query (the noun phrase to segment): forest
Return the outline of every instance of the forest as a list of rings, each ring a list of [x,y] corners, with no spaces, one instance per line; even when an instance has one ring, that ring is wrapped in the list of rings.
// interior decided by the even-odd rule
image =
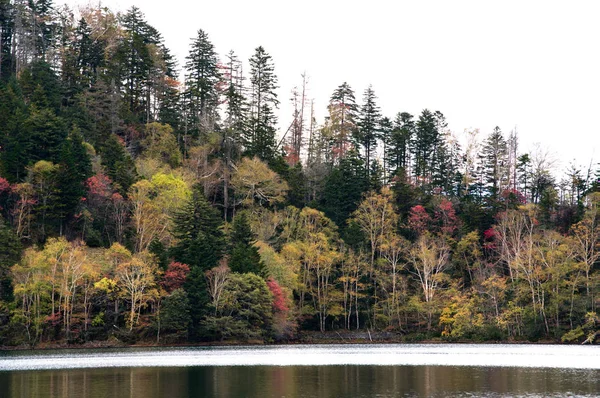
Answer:
[[[426,109],[416,116],[400,110],[394,117],[383,116],[373,87],[367,87],[359,99],[350,84],[341,81],[330,97],[324,120],[315,119],[313,101],[307,97],[305,75],[291,94],[293,115],[279,115],[278,80],[274,58],[260,45],[246,63],[232,51],[219,54],[203,29],[191,39],[185,65],[178,66],[159,33],[136,7],[122,13],[91,6],[75,11],[47,0],[0,0],[0,346],[38,346],[46,344],[123,343],[179,344],[216,341],[272,342],[297,340],[303,332],[374,331],[391,333],[401,340],[598,342],[600,319],[600,168],[596,163],[583,170],[573,164],[558,173],[552,155],[541,146],[521,149],[517,132],[467,130],[462,140],[449,130],[443,113]],[[278,116],[294,122],[280,128]]]

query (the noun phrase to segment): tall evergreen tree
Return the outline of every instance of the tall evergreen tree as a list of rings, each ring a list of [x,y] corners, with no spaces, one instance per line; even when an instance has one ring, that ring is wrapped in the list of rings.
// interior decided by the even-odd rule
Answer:
[[[357,128],[358,114],[358,107],[356,103],[354,91],[348,83],[344,82],[334,90],[330,98],[328,108],[331,133],[331,138],[333,142],[332,154],[332,158],[335,163],[339,163],[339,159],[343,158],[350,148],[351,140],[354,135]]]
[[[0,79],[5,81],[10,77],[13,72],[13,57],[12,48],[14,28],[14,13],[15,11],[11,0],[0,0]]]
[[[365,91],[363,97],[363,103],[360,109],[359,115],[358,128],[355,134],[355,142],[357,147],[362,147],[363,157],[366,165],[371,165],[371,161],[375,154],[377,145],[377,141],[380,136],[379,122],[381,117],[379,109],[376,103],[377,98],[371,86],[369,86]],[[365,169],[369,174],[369,166]]]
[[[258,248],[253,245],[255,241],[255,237],[251,230],[246,212],[241,212],[233,219],[233,230],[231,234],[231,245],[229,261],[229,266],[233,272],[242,273],[253,273],[257,275],[264,275],[265,267],[261,260]]]
[[[192,339],[201,339],[203,334],[202,327],[202,322],[208,311],[209,298],[205,275],[206,271],[216,266],[225,251],[225,240],[221,229],[222,221],[218,212],[213,209],[203,194],[201,185],[197,184],[193,187],[192,198],[174,215],[174,227],[172,234],[177,240],[177,244],[171,248],[171,254],[175,260],[190,266],[190,271],[184,287],[192,304],[190,312],[191,319],[190,332]]]
[[[0,125],[3,126],[0,138],[0,144],[2,148],[0,152],[0,174],[11,182],[16,182],[25,178],[26,174],[25,168],[28,164],[29,158],[30,139],[29,135],[23,133],[23,125],[28,116],[28,110],[23,97],[20,86],[13,75],[5,86],[1,81],[0,84]]]
[[[275,136],[277,119],[274,113],[279,104],[276,92],[278,81],[274,71],[274,66],[272,58],[264,49],[261,45],[255,51],[254,55],[250,59],[251,107],[249,123],[245,136],[245,148],[248,156],[256,156],[268,162],[274,158],[276,147]]]
[[[431,176],[434,153],[439,141],[439,134],[436,116],[430,110],[424,109],[416,123],[416,127],[411,144],[411,150],[413,158],[413,173],[417,181],[421,185],[426,184],[430,182]]]
[[[122,25],[125,31],[123,39],[119,45],[115,61],[118,66],[119,80],[123,86],[123,100],[133,122],[147,122],[147,116],[150,105],[149,92],[148,86],[153,62],[149,45],[158,45],[161,40],[159,33],[145,21],[144,14],[134,5],[125,14],[122,19]]]
[[[492,133],[488,136],[483,145],[480,155],[483,169],[483,177],[490,206],[497,206],[498,201],[503,189],[507,188],[509,180],[508,169],[508,152],[506,142],[499,127],[495,127]]]
[[[173,235],[177,240],[177,244],[171,248],[171,253],[176,261],[187,264],[193,269],[198,268],[204,271],[216,266],[223,254],[225,247],[225,243],[221,227],[222,221],[218,213],[210,204],[203,194],[201,185],[197,184],[193,188],[192,198],[175,214]]]
[[[76,127],[63,143],[60,157],[59,170],[57,177],[57,182],[58,194],[61,208],[60,213],[61,226],[60,230],[62,233],[64,222],[69,221],[69,217],[74,214],[81,200],[86,195],[85,182],[92,174],[91,162],[79,131]]]
[[[138,177],[134,161],[133,160],[121,141],[116,135],[111,134],[102,147],[101,156],[102,165],[105,167],[106,173],[116,185],[116,187],[122,195],[126,194],[130,186],[134,184]]]
[[[217,108],[219,100],[218,85],[221,79],[218,67],[218,59],[213,45],[210,41],[206,32],[200,29],[197,33],[197,36],[192,43],[185,67],[186,88],[184,94],[185,99],[188,130],[193,137],[199,137],[204,134],[214,131],[217,115]]]
[[[0,301],[10,302],[13,298],[13,288],[10,273],[10,268],[19,261],[21,253],[21,245],[15,233],[0,215],[0,247],[3,247],[0,251]]]
[[[369,180],[365,171],[366,164],[359,158],[355,152],[351,151],[346,157],[341,160],[339,165],[335,166],[327,178],[324,185],[323,196],[319,207],[325,214],[341,228],[345,227],[346,221],[356,209],[362,197],[363,193],[367,191],[369,187]]]
[[[394,121],[393,129],[386,140],[386,156],[387,158],[386,162],[390,170],[390,174],[394,174],[397,169],[401,168],[407,171],[410,163],[410,144],[415,128],[415,124],[412,115],[403,111],[402,113],[398,113]]]

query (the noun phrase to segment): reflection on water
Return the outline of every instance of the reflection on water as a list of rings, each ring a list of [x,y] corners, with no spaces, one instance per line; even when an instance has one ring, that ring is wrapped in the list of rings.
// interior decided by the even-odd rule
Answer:
[[[511,345],[396,345],[328,345],[306,346],[160,348],[134,349],[29,351],[23,352],[0,352],[0,398],[85,397],[175,398],[192,397],[417,397],[531,397],[600,396],[600,347]]]
[[[232,367],[214,366],[169,368],[115,368],[0,372],[0,397],[99,397],[124,397],[139,398],[168,397],[172,398],[195,397],[398,397],[470,397],[474,396],[497,397],[511,397],[515,396],[532,397],[597,396],[600,392],[600,370],[555,369],[430,366],[368,366],[346,365],[342,366],[236,366]]]

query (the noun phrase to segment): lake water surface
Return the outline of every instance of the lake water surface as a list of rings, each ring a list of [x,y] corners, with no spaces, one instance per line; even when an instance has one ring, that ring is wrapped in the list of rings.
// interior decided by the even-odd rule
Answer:
[[[417,345],[326,345],[304,346],[225,347],[71,350],[0,352],[0,397],[316,397],[531,397],[600,396],[600,346],[513,345]]]

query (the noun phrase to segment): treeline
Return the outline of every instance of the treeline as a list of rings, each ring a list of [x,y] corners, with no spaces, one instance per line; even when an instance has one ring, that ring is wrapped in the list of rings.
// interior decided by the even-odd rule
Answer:
[[[23,2],[0,1],[0,283],[0,345],[58,342],[78,343],[103,340],[177,342],[233,339],[266,341],[296,338],[301,330],[368,329],[394,331],[408,339],[535,340],[594,341],[597,332],[600,277],[600,170],[580,170],[572,164],[560,181],[554,177],[552,156],[540,148],[522,152],[515,130],[506,137],[498,127],[481,141],[476,130],[468,133],[464,149],[447,127],[443,113],[424,110],[417,116],[402,111],[393,119],[382,117],[373,88],[367,88],[359,105],[350,84],[342,83],[331,95],[325,120],[318,123],[306,94],[306,77],[292,94],[293,122],[277,137],[278,84],[273,60],[263,47],[257,47],[246,69],[232,50],[221,59],[203,30],[193,38],[183,71],[185,84],[179,81],[178,68],[159,34],[136,7],[121,15],[104,8],[86,8],[76,14],[47,0]]]

